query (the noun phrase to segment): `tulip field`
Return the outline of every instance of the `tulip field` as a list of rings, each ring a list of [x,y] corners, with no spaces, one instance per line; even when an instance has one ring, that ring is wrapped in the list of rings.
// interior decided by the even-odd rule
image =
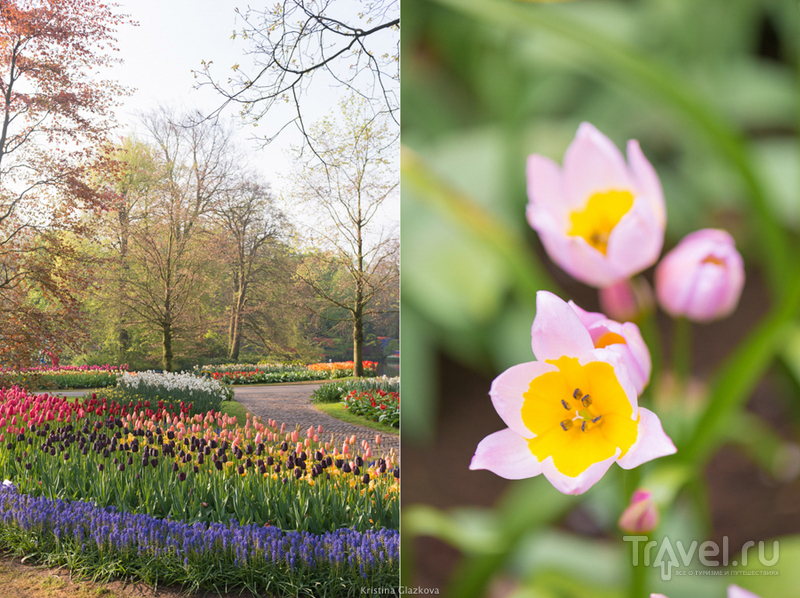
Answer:
[[[395,587],[399,560],[399,464],[393,451],[381,454],[380,447],[355,447],[349,438],[338,444],[321,427],[299,430],[249,417],[243,423],[217,411],[226,391],[219,381],[187,374],[124,373],[116,388],[73,400],[48,394],[33,395],[18,386],[0,389],[0,453],[0,544],[12,554],[31,555],[47,565],[66,565],[94,578],[136,577],[153,584],[179,584],[189,590],[216,588],[247,589],[258,595],[358,596],[358,587]]]

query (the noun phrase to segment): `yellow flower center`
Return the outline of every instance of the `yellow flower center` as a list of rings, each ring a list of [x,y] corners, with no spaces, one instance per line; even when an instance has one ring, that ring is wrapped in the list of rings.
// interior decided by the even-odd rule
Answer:
[[[523,422],[537,437],[528,440],[529,450],[540,462],[552,455],[555,467],[564,475],[576,477],[591,465],[614,456],[618,448],[622,451],[620,457],[626,454],[638,437],[638,420],[632,419],[633,409],[610,364],[603,362],[591,362],[582,366],[577,358],[562,357],[557,360],[547,360],[559,370],[546,373],[532,380],[526,392],[521,413]]]
[[[582,237],[593,247],[605,255],[607,250],[608,239],[611,232],[621,219],[632,207],[634,198],[632,192],[625,190],[611,190],[596,193],[591,196],[582,210],[570,213],[571,228],[567,234]]]

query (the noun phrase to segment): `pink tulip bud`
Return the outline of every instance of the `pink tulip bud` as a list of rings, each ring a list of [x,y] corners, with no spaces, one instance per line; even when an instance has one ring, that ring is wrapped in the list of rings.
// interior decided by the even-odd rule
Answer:
[[[380,435],[376,435],[375,439],[375,443],[380,446],[381,444],[381,437]]]
[[[623,280],[613,285],[599,289],[599,299],[601,311],[610,318],[622,322],[636,322],[646,313],[652,311],[655,302],[652,289],[646,279],[639,277]]]
[[[284,434],[286,431],[286,424],[284,423],[282,423],[280,430],[281,434]]]
[[[299,435],[297,431],[296,430],[291,433],[291,439],[293,443],[297,443],[299,438]]]
[[[357,441],[356,437],[353,433],[350,438],[350,444],[355,444]]]
[[[342,453],[346,455],[349,455],[350,453],[349,446],[346,442],[344,445],[343,443]]]
[[[311,443],[311,439],[310,438],[306,438],[304,442],[305,447],[310,447]]]
[[[312,424],[307,431],[306,435],[309,439],[313,437],[314,433],[314,428]]]
[[[644,489],[639,489],[634,492],[629,505],[624,511],[621,516],[618,523],[619,527],[625,532],[635,534],[649,533],[657,527],[659,520],[659,514],[656,506],[652,498],[652,493]]]
[[[313,437],[313,442],[315,443],[319,443],[319,437],[316,433]]]
[[[323,429],[322,425],[318,425],[317,429],[317,433],[320,435],[323,433]]]
[[[655,272],[656,293],[661,307],[673,317],[684,317],[696,322],[708,322],[729,316],[736,309],[745,279],[743,261],[735,246],[733,238],[725,230],[703,229],[687,235],[677,246],[662,259]]]
[[[366,459],[367,458],[371,458],[373,456],[369,447],[367,447],[364,455]]]

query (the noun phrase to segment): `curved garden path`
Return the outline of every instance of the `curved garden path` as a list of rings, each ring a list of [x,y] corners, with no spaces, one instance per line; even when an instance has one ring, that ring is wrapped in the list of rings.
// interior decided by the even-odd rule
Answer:
[[[316,409],[310,401],[310,395],[321,383],[288,383],[284,384],[254,385],[241,385],[234,386],[236,400],[255,416],[259,416],[262,420],[275,419],[279,426],[285,422],[287,431],[292,431],[298,423],[301,427],[301,438],[305,438],[307,427],[322,425],[324,431],[319,440],[329,441],[332,433],[339,448],[345,437],[356,436],[358,447],[366,439],[369,443],[373,454],[377,455],[375,440],[377,432],[368,428],[347,423],[334,418]],[[381,453],[387,453],[392,447],[399,458],[399,435],[381,433]]]

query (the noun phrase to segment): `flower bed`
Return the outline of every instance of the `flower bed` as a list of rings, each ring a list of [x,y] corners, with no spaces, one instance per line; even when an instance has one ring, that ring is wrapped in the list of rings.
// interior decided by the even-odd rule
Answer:
[[[241,364],[233,364],[195,368],[193,372],[196,376],[211,378],[229,384],[258,384],[323,380],[351,376],[353,369],[353,361],[347,362],[320,363],[307,365],[285,364],[261,364],[257,365]],[[365,376],[373,376],[377,366],[376,362],[363,361]]]
[[[385,376],[380,377],[366,378],[361,378],[327,383],[322,385],[311,394],[311,401],[321,403],[335,403],[343,401],[346,395],[352,391],[359,392],[373,390],[382,390],[386,392],[390,392],[399,393],[400,382],[399,377],[390,378]]]
[[[399,471],[393,452],[373,459],[367,444],[361,457],[346,439],[340,447],[321,439],[322,428],[288,431],[273,420],[266,423],[248,418],[241,427],[234,418],[215,412],[191,415],[187,404],[174,413],[163,403],[146,401],[124,404],[102,397],[73,400],[47,395],[32,395],[17,387],[0,391],[0,479],[8,479],[15,487],[0,490],[0,547],[97,576],[135,575],[151,583],[179,583],[192,589],[224,585],[281,595],[356,596],[360,587],[397,586],[397,547]]]
[[[199,414],[211,411],[218,411],[222,401],[232,399],[233,391],[222,382],[207,378],[200,378],[190,373],[159,373],[148,371],[130,373],[124,372],[118,379],[117,389],[119,393],[115,398],[120,402],[126,402],[132,400],[148,400],[154,404],[161,402],[174,405],[182,403],[189,406],[191,414]]]
[[[352,390],[344,397],[345,408],[354,414],[373,421],[399,428],[400,412],[399,394],[395,392],[387,392],[383,390],[370,390],[362,391]]]
[[[51,390],[73,388],[101,388],[115,385],[119,375],[128,369],[128,365],[118,366],[105,365],[99,366],[83,366],[40,367],[0,370],[0,384],[8,387],[16,385],[31,389]]]
[[[270,594],[281,595],[357,596],[363,587],[396,587],[399,562],[399,533],[395,530],[369,530],[364,532],[342,529],[318,535],[305,532],[285,532],[273,526],[203,523],[190,524],[123,512],[112,507],[102,508],[83,501],[70,502],[26,495],[5,484],[0,490],[0,545],[20,555],[38,555],[49,565],[80,566],[84,573],[107,579],[114,575],[133,571],[150,584],[176,583],[194,591],[208,586],[210,580],[223,580],[226,586],[247,588],[257,594],[269,588]]]

